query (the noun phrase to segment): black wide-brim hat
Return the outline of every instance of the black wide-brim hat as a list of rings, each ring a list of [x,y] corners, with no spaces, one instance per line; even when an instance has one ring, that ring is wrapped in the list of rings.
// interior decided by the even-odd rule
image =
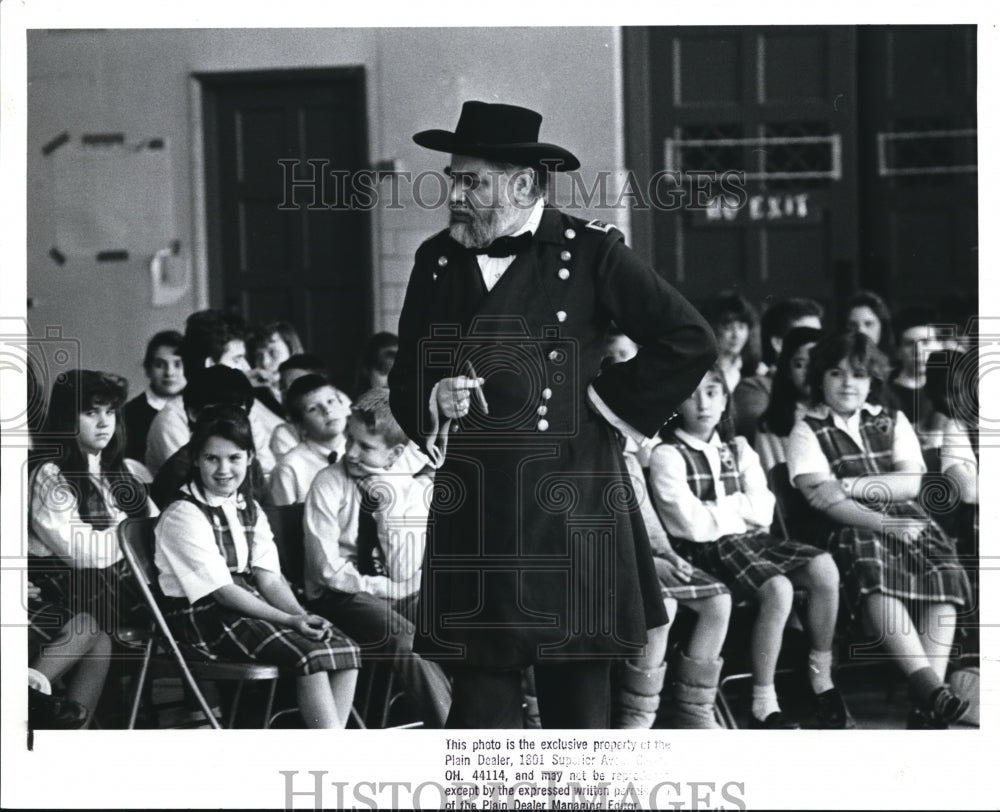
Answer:
[[[467,101],[463,105],[458,124],[454,132],[437,129],[421,131],[413,136],[413,141],[419,145],[437,151],[481,158],[530,167],[541,167],[554,171],[567,171],[579,168],[580,162],[571,152],[557,145],[538,141],[542,115],[532,110],[517,106],[476,101]]]

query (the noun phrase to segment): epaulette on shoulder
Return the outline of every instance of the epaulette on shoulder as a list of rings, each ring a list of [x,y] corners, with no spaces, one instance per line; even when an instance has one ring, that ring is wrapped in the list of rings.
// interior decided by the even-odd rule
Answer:
[[[585,227],[594,230],[608,233],[616,227],[598,219],[593,219],[586,223],[585,222]]]

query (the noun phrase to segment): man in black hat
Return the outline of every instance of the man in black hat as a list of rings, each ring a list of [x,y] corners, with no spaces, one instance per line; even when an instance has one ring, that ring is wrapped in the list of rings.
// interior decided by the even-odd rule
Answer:
[[[541,720],[545,727],[608,727],[611,661],[640,654],[649,629],[667,621],[646,535],[621,452],[622,434],[649,439],[695,387],[717,353],[710,328],[687,301],[624,245],[622,233],[603,223],[573,217],[545,204],[548,173],[577,169],[580,162],[566,149],[539,141],[540,114],[510,105],[466,102],[455,132],[432,130],[415,134],[415,143],[450,154],[449,226],[419,247],[399,323],[399,351],[389,379],[393,413],[408,435],[426,448],[438,468],[430,517],[415,650],[448,666],[454,682],[448,727],[521,727],[521,670],[533,664]],[[633,359],[599,372],[605,337],[612,321],[642,347]]]

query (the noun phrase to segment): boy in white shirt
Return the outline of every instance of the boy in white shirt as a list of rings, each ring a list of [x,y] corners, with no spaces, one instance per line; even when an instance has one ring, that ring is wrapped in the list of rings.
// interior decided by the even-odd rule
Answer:
[[[285,400],[289,415],[303,439],[280,460],[271,473],[270,488],[274,505],[288,505],[304,501],[315,476],[329,464],[335,462],[343,455],[345,444],[344,430],[350,411],[350,400],[320,375],[312,374],[297,378],[289,388]]]
[[[305,593],[312,610],[328,618],[361,646],[363,658],[388,659],[420,709],[426,727],[443,727],[450,705],[450,686],[440,666],[412,653],[415,614],[425,540],[431,479],[407,451],[407,439],[389,409],[387,389],[373,389],[357,398],[348,421],[346,450],[342,459],[318,472],[305,500]]]

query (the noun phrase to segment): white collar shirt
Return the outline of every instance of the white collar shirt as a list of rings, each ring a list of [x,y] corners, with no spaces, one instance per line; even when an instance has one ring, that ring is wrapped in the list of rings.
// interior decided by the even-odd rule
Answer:
[[[484,254],[476,256],[479,265],[484,283],[488,291],[492,290],[504,273],[514,261],[515,256],[503,257],[493,257]],[[539,199],[535,204],[531,213],[524,225],[518,230],[509,236],[515,237],[525,233],[534,233],[539,226],[544,210],[544,200]]]

